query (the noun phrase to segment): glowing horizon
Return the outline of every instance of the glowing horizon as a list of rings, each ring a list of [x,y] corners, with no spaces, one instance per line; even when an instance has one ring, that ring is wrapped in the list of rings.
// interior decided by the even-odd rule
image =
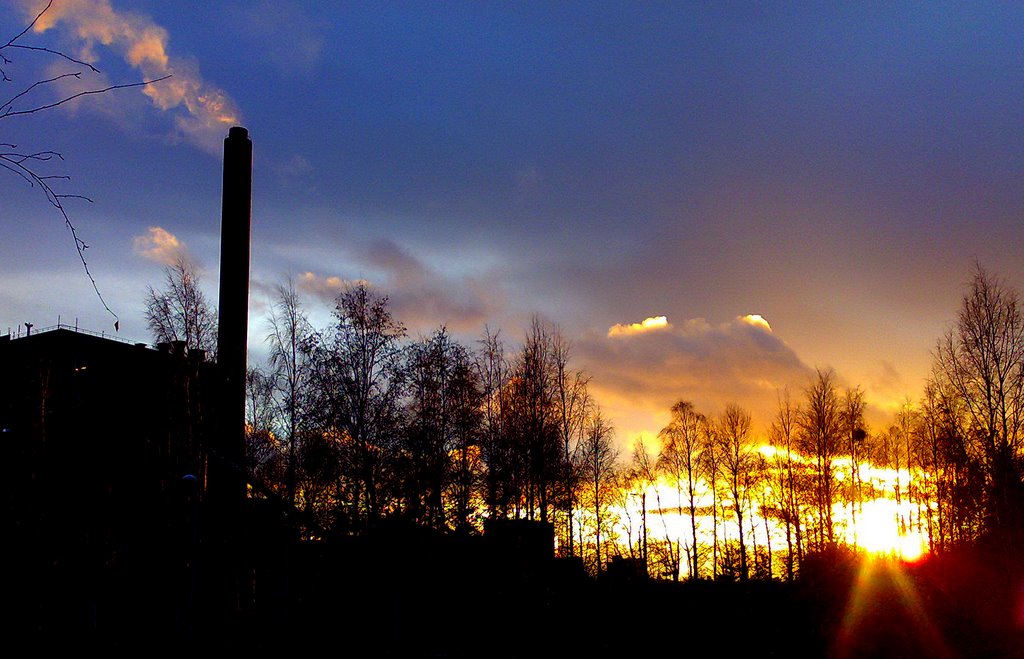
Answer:
[[[895,498],[895,485],[913,477],[906,469],[894,470],[864,462],[859,465],[864,484],[862,493],[877,492],[878,496],[862,499],[854,509],[850,501],[836,501],[831,508],[836,541],[874,556],[887,556],[910,562],[920,560],[929,552],[930,544],[926,526],[917,505],[905,499],[898,503]],[[682,547],[683,564],[681,578],[687,578],[685,559],[693,541],[688,498],[684,483],[681,501],[675,485],[663,474],[656,483],[639,492],[632,492],[623,498],[628,504],[614,506],[609,509],[622,553],[626,542],[638,545],[641,536],[642,502],[641,494],[646,494],[647,531],[648,543],[671,541]],[[771,545],[773,578],[783,576],[787,548],[786,528],[774,515],[762,515],[762,502],[770,500],[772,492],[770,483],[749,493],[744,508],[744,531],[749,563],[753,565],[753,548],[765,549]],[[706,555],[701,562],[701,576],[711,576],[710,550],[715,540],[712,534],[714,520],[709,511],[713,503],[710,487],[703,478],[698,481],[695,505],[699,549]],[[733,502],[720,490],[718,504],[718,544],[738,540],[738,527],[733,512]],[[805,550],[815,525],[809,504],[804,507],[803,527]],[[766,457],[774,457],[779,450],[766,444],[757,447],[757,451]],[[832,463],[838,474],[850,466],[848,459],[838,458]],[[592,513],[584,509],[578,513],[585,526]],[[793,454],[794,463],[807,464],[809,460],[798,454]],[[837,499],[843,498],[837,489]]]

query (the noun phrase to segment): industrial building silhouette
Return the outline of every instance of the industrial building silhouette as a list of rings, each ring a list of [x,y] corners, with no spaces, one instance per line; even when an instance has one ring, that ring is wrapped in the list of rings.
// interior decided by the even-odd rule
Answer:
[[[2,621],[6,635],[49,643],[130,646],[160,638],[174,645],[206,640],[238,647],[281,647],[309,641],[328,630],[347,629],[349,647],[374,648],[401,657],[437,635],[449,613],[473,603],[499,618],[542,605],[553,574],[552,526],[524,520],[489,520],[484,537],[450,536],[399,523],[382,526],[369,536],[300,541],[298,512],[266,493],[220,502],[210,480],[230,471],[240,483],[246,476],[223,456],[218,405],[223,384],[217,365],[180,342],[152,347],[96,336],[62,326],[18,338],[0,337],[0,433],[5,446],[1,557],[10,570],[4,595],[17,604]],[[462,632],[460,644],[485,648],[491,629],[475,626]]]
[[[163,627],[188,624],[191,604],[179,584],[194,579],[199,504],[204,500],[215,424],[216,367],[199,351],[188,352],[184,344],[164,345],[156,350],[60,327],[16,339],[0,337],[0,432],[4,445],[3,511],[4,565],[12,566],[9,592],[19,604],[5,622],[14,628],[31,632],[102,630],[106,633],[145,633]]]
[[[151,348],[60,326],[14,338],[0,337],[0,430],[5,448],[2,523],[4,564],[12,567],[8,600],[19,603],[3,621],[10,630],[40,638],[110,637],[122,640],[152,636],[187,639],[219,630],[250,602],[258,543],[251,532],[259,527],[269,535],[286,530],[286,524],[253,525],[244,469],[246,347],[248,300],[252,146],[245,128],[233,127],[225,141],[218,363],[180,341]]]
[[[0,441],[4,442],[0,558],[8,570],[5,593],[10,612],[0,620],[6,638],[61,645],[132,646],[157,639],[184,648],[199,640],[236,648],[292,647],[343,628],[349,648],[362,647],[399,656],[433,647],[441,650],[449,612],[475,607],[463,617],[497,620],[543,604],[553,562],[552,525],[522,520],[491,520],[484,536],[449,536],[399,523],[379,527],[368,535],[301,541],[300,527],[309,530],[309,520],[254,479],[244,468],[246,340],[252,150],[246,129],[235,127],[226,139],[217,363],[180,341],[151,347],[60,325],[17,337],[0,336]],[[493,628],[477,624],[462,631],[459,645],[485,648]]]

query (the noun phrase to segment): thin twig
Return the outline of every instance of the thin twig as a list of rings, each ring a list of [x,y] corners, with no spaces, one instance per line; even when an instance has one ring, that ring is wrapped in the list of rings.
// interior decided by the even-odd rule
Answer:
[[[17,99],[29,93],[36,87],[55,82],[68,77],[74,77],[81,80],[81,72],[75,72],[62,74],[48,79],[37,81],[5,102],[0,105],[0,110],[8,108],[7,112],[2,113],[5,114],[10,111],[9,109]]]
[[[38,21],[50,8],[52,6],[53,0],[49,0],[47,4],[35,17],[20,33],[9,40],[4,46],[0,47],[0,50],[9,46],[10,46],[27,33],[35,26]],[[5,57],[5,62],[10,63],[6,59]]]
[[[115,328],[119,326],[119,317],[107,304],[90,269],[83,251],[90,246],[79,237],[77,230],[66,211],[62,200],[70,198],[82,199],[91,203],[91,199],[82,195],[66,194],[59,194],[54,191],[45,178],[37,174],[23,164],[27,160],[36,160],[31,155],[17,154],[0,154],[0,165],[19,174],[32,185],[38,184],[43,191],[49,203],[57,209],[64,221],[65,225],[71,234],[79,257],[85,272],[99,300],[104,308],[115,320]],[[59,153],[53,152],[41,152],[56,156],[62,159]]]
[[[88,95],[105,93],[114,90],[143,86],[155,83],[170,78],[172,74],[168,74],[159,78],[151,80],[132,83],[114,85],[101,89],[83,91],[75,94],[56,102],[24,110],[16,111],[10,111],[0,116],[0,118],[4,118],[21,115],[33,114],[44,110],[53,108],[80,97]]]
[[[100,73],[100,70],[90,63],[74,58],[60,51],[44,47],[21,45],[23,44],[10,44],[4,47],[8,47],[25,50],[49,53],[60,57],[76,64],[87,67],[95,73]]]

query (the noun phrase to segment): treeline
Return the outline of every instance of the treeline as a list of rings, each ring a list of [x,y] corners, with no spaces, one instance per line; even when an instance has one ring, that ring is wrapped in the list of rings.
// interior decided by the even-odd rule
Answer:
[[[487,330],[471,345],[458,342],[443,328],[415,340],[391,313],[387,298],[365,284],[354,284],[337,297],[330,325],[313,327],[293,286],[280,286],[268,315],[270,359],[265,367],[251,369],[248,378],[248,466],[262,490],[302,512],[307,537],[363,533],[395,520],[452,533],[478,533],[487,518],[520,518],[552,523],[561,555],[581,557],[594,573],[615,557],[628,558],[652,576],[668,578],[794,578],[808,557],[862,542],[880,523],[869,507],[884,498],[895,502],[889,521],[899,536],[921,537],[933,553],[989,539],[1009,548],[1018,544],[1024,509],[1021,427],[1024,422],[1024,323],[1015,291],[978,267],[955,324],[937,343],[932,374],[919,403],[906,402],[885,429],[866,428],[864,391],[840,386],[832,370],[819,369],[798,397],[782,391],[765,437],[754,436],[751,414],[735,403],[711,417],[684,400],[674,405],[654,451],[637,439],[628,460],[619,460],[612,427],[588,392],[589,376],[572,365],[569,344],[556,327],[535,318],[520,343],[509,347],[498,333]],[[149,293],[147,320],[159,340],[203,338],[200,346],[212,352],[210,315],[187,263],[168,270],[168,290]]]
[[[645,500],[658,520],[644,523],[639,535],[628,507],[624,511],[630,555],[646,562],[653,575],[674,578],[793,578],[804,554],[835,547],[840,540],[834,511],[848,493],[850,502],[861,502],[869,495],[858,485],[844,490],[838,478],[842,456],[856,463],[865,460],[864,397],[860,388],[841,390],[832,370],[819,370],[798,404],[787,393],[780,395],[777,413],[770,426],[767,443],[753,435],[751,414],[735,403],[728,405],[718,417],[709,417],[684,400],[672,406],[670,422],[658,433],[660,448],[653,457],[642,440],[634,444],[630,465],[621,472],[621,489],[654,494],[655,502]],[[785,547],[772,546],[772,540],[784,534]],[[785,566],[773,562],[781,552]],[[676,522],[670,525],[665,513]]]
[[[954,325],[936,344],[932,371],[919,402],[906,401],[889,425],[872,432],[864,422],[865,403],[862,389],[840,387],[832,370],[818,370],[798,401],[782,391],[765,439],[752,436],[750,413],[731,404],[717,417],[708,417],[683,400],[672,407],[670,423],[660,431],[658,455],[651,457],[642,442],[635,443],[630,466],[621,472],[620,492],[653,492],[655,517],[638,532],[634,508],[622,502],[618,528],[630,555],[643,560],[654,574],[676,578],[793,578],[807,556],[832,552],[846,545],[872,545],[881,524],[892,525],[885,542],[920,538],[931,553],[985,544],[1002,552],[1019,552],[1024,518],[1024,465],[1022,451],[1024,415],[1024,323],[1016,292],[978,266]],[[882,518],[866,509],[881,500],[892,502]]]
[[[510,350],[498,333],[487,330],[473,346],[456,341],[443,326],[424,338],[412,339],[391,312],[387,298],[361,282],[338,295],[330,326],[312,326],[293,287],[280,287],[268,318],[270,358],[266,368],[252,368],[248,377],[248,461],[254,477],[313,520],[309,533],[362,533],[386,521],[400,520],[447,532],[478,533],[485,518],[520,518],[553,523],[565,553],[572,555],[584,530],[574,523],[580,506],[603,505],[604,482],[615,461],[611,427],[588,392],[588,376],[571,365],[569,344],[555,326],[535,318],[520,345]]]

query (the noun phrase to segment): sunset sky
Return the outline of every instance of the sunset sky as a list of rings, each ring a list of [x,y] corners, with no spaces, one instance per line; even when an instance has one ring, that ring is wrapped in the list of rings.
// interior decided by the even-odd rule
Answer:
[[[273,1],[57,0],[38,27],[18,43],[55,48],[94,63],[103,73],[82,76],[89,88],[174,74],[166,82],[94,96],[38,115],[0,119],[0,142],[64,154],[62,191],[90,196],[95,203],[68,201],[96,278],[127,339],[149,340],[142,313],[146,284],[160,285],[162,262],[181,249],[203,266],[210,297],[216,299],[222,141],[232,124],[249,128],[255,151],[250,351],[262,353],[267,292],[291,274],[317,323],[327,322],[331,300],[346,280],[366,279],[390,295],[395,313],[415,338],[444,323],[459,337],[472,342],[488,323],[514,347],[534,312],[560,325],[624,441],[664,424],[670,403],[684,397],[711,415],[735,400],[765,423],[781,386],[799,394],[815,367],[833,366],[844,384],[864,387],[878,423],[906,396],[918,398],[936,339],[953,321],[974,260],[1019,288],[1024,282],[1024,5],[973,3],[770,4],[760,3],[340,3]],[[113,320],[95,297],[60,218],[24,181],[0,169],[0,334],[30,320],[39,328],[61,320],[109,332]],[[36,79],[80,68],[36,52],[14,51],[1,88],[5,99]],[[19,33],[45,1],[0,2],[0,43]],[[74,89],[50,85],[31,98],[42,104]]]

